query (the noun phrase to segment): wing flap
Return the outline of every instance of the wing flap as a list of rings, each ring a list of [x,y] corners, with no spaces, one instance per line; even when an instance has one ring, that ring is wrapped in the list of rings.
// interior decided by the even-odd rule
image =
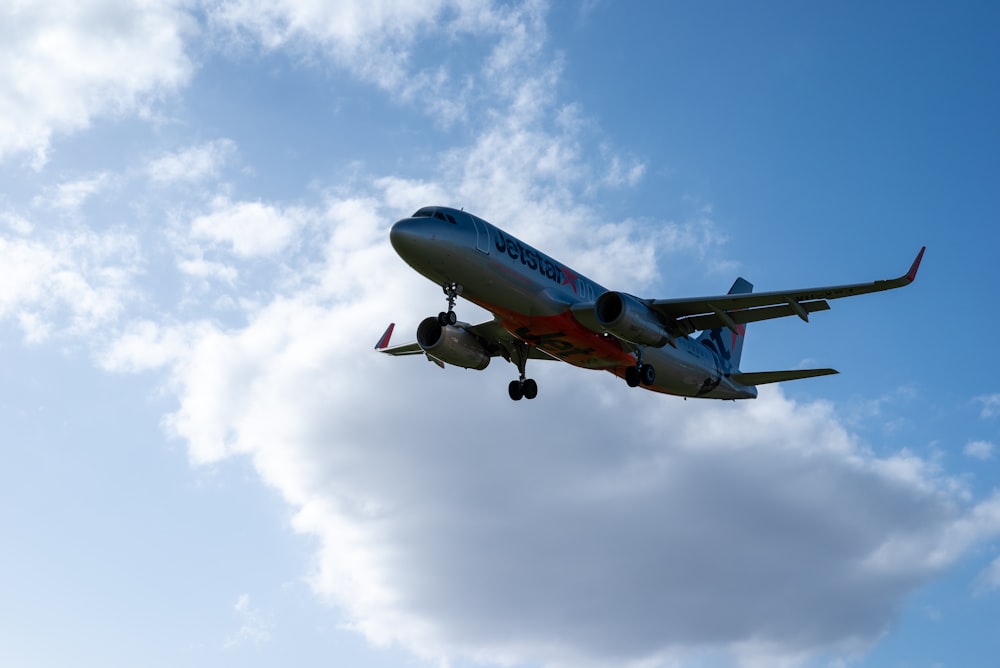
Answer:
[[[824,368],[822,369],[788,370],[784,371],[750,372],[745,373],[741,372],[733,373],[730,378],[743,385],[753,386],[809,378],[835,374],[840,373],[832,368]]]
[[[728,317],[736,324],[745,324],[763,320],[797,315],[801,318],[800,310],[806,314],[830,309],[829,304],[824,300],[817,300],[812,302],[796,303],[797,309],[789,304],[734,311],[728,313]],[[690,331],[703,331],[728,326],[721,316],[713,312],[713,313],[683,318],[679,321],[686,329],[689,325]]]

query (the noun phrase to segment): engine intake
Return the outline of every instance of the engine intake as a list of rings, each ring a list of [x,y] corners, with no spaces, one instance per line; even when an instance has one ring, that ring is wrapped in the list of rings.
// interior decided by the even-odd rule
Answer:
[[[671,338],[657,314],[638,298],[619,292],[604,292],[595,302],[595,315],[599,323],[609,332],[618,338],[639,345],[660,347],[670,342]]]
[[[430,356],[444,363],[469,369],[481,370],[487,367],[491,358],[488,351],[478,338],[459,325],[441,325],[436,317],[428,317],[421,322],[417,330],[417,342],[421,349]]]

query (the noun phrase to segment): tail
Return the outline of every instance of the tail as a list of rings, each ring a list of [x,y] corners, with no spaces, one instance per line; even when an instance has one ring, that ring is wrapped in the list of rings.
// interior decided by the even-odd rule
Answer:
[[[716,350],[723,361],[728,363],[729,368],[722,371],[727,374],[738,372],[746,330],[746,324],[738,324],[735,333],[727,328],[718,328],[704,331],[698,336],[697,341],[705,344]],[[744,294],[751,293],[754,286],[743,278],[737,278],[727,294]]]

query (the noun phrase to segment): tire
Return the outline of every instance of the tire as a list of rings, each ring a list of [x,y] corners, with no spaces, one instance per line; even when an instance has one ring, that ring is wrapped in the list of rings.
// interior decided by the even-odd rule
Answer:
[[[532,379],[526,379],[522,385],[522,390],[524,398],[531,400],[537,397],[538,391],[537,383]]]
[[[522,385],[520,381],[515,380],[510,382],[508,389],[509,395],[512,400],[517,401],[521,400],[524,396],[524,393]]]
[[[446,314],[447,324],[452,325],[456,325],[457,321],[457,317],[455,311],[448,311]]]
[[[626,382],[629,387],[637,387],[639,384],[639,375],[638,370],[635,366],[631,366],[626,368],[624,377]]]
[[[439,312],[437,319],[439,324],[443,327],[449,324],[448,319],[448,314],[444,312]]]
[[[655,383],[656,377],[656,373],[654,367],[648,364],[644,364],[639,369],[639,378],[642,384],[646,386],[651,386]]]

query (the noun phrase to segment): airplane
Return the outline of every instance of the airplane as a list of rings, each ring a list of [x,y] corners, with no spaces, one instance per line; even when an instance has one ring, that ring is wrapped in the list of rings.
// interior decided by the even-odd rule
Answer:
[[[922,247],[906,273],[898,278],[846,285],[756,293],[749,282],[739,277],[726,295],[672,299],[644,299],[622,292],[609,290],[482,219],[463,210],[430,205],[393,224],[389,239],[397,254],[416,271],[443,288],[448,309],[423,320],[417,328],[416,342],[389,346],[395,323],[390,323],[374,349],[389,355],[423,355],[444,369],[446,364],[482,371],[498,355],[516,366],[520,376],[508,385],[511,400],[534,399],[539,391],[536,381],[526,377],[527,360],[560,360],[581,368],[604,370],[624,379],[627,385],[671,395],[729,400],[756,398],[758,385],[836,374],[832,368],[753,372],[739,370],[747,323],[795,315],[807,323],[810,314],[830,309],[828,300],[899,288],[913,283],[926,248]],[[459,295],[492,313],[493,319],[476,324],[458,321],[454,308]]]

